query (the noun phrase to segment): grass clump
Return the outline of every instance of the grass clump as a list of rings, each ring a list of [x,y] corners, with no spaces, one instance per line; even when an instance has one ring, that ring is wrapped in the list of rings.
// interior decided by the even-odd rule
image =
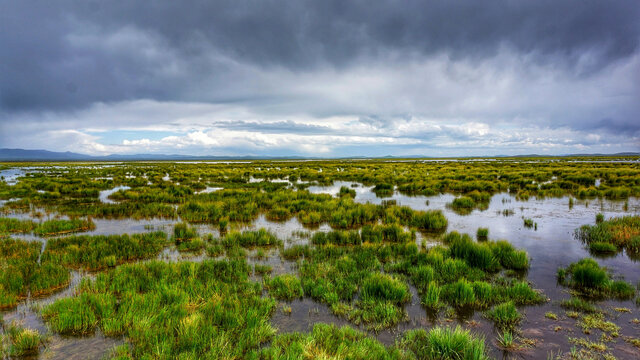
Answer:
[[[489,230],[488,228],[478,228],[477,231],[476,236],[477,240],[482,241],[488,240]]]
[[[421,304],[428,309],[433,310],[437,310],[441,305],[439,301],[440,299],[441,288],[436,284],[432,282],[427,286],[426,290],[421,298]]]
[[[119,350],[119,356],[126,358],[236,358],[255,357],[263,345],[273,337],[275,330],[269,322],[276,305],[274,299],[262,297],[261,285],[247,280],[251,269],[245,260],[214,261],[206,260],[201,263],[186,262],[166,263],[156,261],[134,264],[125,264],[111,271],[98,274],[94,280],[84,280],[73,297],[59,299],[41,309],[42,316],[54,332],[65,334],[88,334],[99,328],[108,336],[124,336],[129,346]]]
[[[485,346],[484,339],[474,335],[460,327],[456,325],[456,328],[446,327],[435,327],[428,331],[421,329],[408,331],[400,342],[399,347],[405,349],[418,359],[442,359],[489,360]]]
[[[262,350],[259,358],[264,359],[350,359],[357,360],[380,359],[399,359],[406,358],[399,350],[386,347],[375,339],[362,332],[348,326],[338,327],[332,324],[317,323],[309,333],[283,333],[274,338],[269,347]]]
[[[494,322],[494,323],[498,328],[507,329],[513,329],[521,321],[522,317],[518,310],[513,302],[509,301],[495,306],[491,309],[489,311],[485,312],[485,316]]]
[[[53,331],[61,334],[74,335],[83,335],[93,333],[100,320],[96,311],[107,312],[112,316],[115,309],[115,297],[106,295],[99,297],[95,294],[87,294],[86,293],[77,297],[60,299],[43,309],[42,316],[46,320]],[[95,307],[101,304],[100,308]]]
[[[311,243],[315,245],[360,245],[364,243],[380,243],[384,242],[393,243],[407,243],[415,240],[416,236],[414,231],[406,232],[402,226],[395,224],[386,224],[384,225],[366,225],[362,227],[361,231],[351,230],[353,231],[343,231],[317,232],[311,238]]]
[[[93,236],[81,235],[50,239],[41,258],[43,263],[49,262],[73,268],[81,268],[91,271],[103,270],[127,262],[150,258],[157,255],[167,244],[167,234],[161,231],[150,232],[130,235],[126,234],[120,235],[99,235]]]
[[[285,274],[272,277],[274,278],[265,277],[264,282],[265,286],[269,291],[269,293],[277,299],[290,300],[303,297],[304,292],[300,280],[297,276],[289,274]]]
[[[572,297],[567,300],[563,300],[560,304],[563,308],[571,310],[578,311],[586,313],[594,313],[599,311],[597,307],[592,303],[588,301],[578,297]]]
[[[310,256],[310,247],[307,245],[294,245],[287,248],[281,250],[280,254],[284,259],[289,260],[296,260],[301,258]]]
[[[428,211],[419,211],[414,213],[411,219],[410,224],[420,230],[425,231],[429,231],[438,232],[446,230],[448,223],[447,219],[440,210],[430,210]]]
[[[559,283],[563,285],[568,286],[578,291],[584,296],[629,299],[634,297],[636,291],[631,284],[620,280],[612,280],[606,268],[602,268],[595,260],[589,258],[585,258],[577,262],[571,264],[566,268],[560,268],[557,275]]]
[[[524,218],[523,221],[524,226],[527,228],[533,228],[535,224],[533,220],[530,218]]]
[[[384,183],[377,183],[372,190],[378,197],[388,197],[392,195],[393,195],[394,190],[394,186],[392,184]]]
[[[348,197],[355,198],[356,194],[356,192],[355,190],[345,186],[342,186],[339,191],[338,196],[341,197],[347,196]]]
[[[69,233],[87,231],[95,229],[95,225],[89,217],[88,219],[81,219],[59,220],[54,219],[52,220],[48,220],[38,224],[33,230],[34,234],[41,236],[51,236]]]
[[[45,260],[38,262],[42,244],[36,241],[32,242],[10,238],[0,239],[0,309],[8,309],[16,306],[18,302],[26,297],[29,291],[35,296],[47,294],[66,286],[69,282],[70,278],[69,272],[64,266]]]
[[[291,212],[287,208],[279,206],[276,206],[268,211],[266,215],[266,218],[271,221],[285,221],[291,218],[292,216]]]
[[[44,340],[42,335],[38,331],[21,327],[13,323],[8,326],[6,330],[6,336],[9,341],[8,353],[12,358],[30,356],[36,355],[39,351],[39,346]]]
[[[408,286],[404,283],[390,275],[378,273],[372,275],[365,280],[362,286],[361,297],[363,301],[388,301],[395,304],[402,304],[408,302],[411,296]]]
[[[449,245],[451,256],[465,260],[471,266],[476,267],[484,271],[493,272],[497,271],[501,268],[516,270],[526,270],[529,266],[528,256],[526,252],[521,250],[517,250],[510,244],[506,241],[488,242],[478,243],[473,241],[470,236],[463,234],[462,235],[454,231],[448,234],[443,238],[443,242]]]
[[[251,247],[255,247],[276,246],[281,244],[281,241],[273,234],[262,228],[256,231],[232,232],[226,235],[221,242],[225,247],[229,247],[238,246],[246,248]]]
[[[596,225],[584,225],[575,231],[575,236],[589,246],[590,250],[594,246],[601,248],[608,244],[607,251],[613,251],[613,249],[625,249],[631,253],[640,253],[640,216],[626,216],[624,217],[614,218],[604,221],[604,217],[600,221],[596,220]]]
[[[0,237],[12,233],[28,233],[32,231],[36,227],[36,223],[30,220],[23,220],[14,218],[10,218],[2,217],[0,220]]]
[[[615,253],[619,250],[618,249],[614,244],[603,242],[593,242],[588,244],[590,252],[594,253],[595,254],[608,254]]]

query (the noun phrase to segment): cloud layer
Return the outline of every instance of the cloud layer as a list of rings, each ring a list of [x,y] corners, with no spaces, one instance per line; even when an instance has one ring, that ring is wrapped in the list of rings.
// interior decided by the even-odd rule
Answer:
[[[352,155],[470,155],[638,151],[640,147],[640,10],[636,1],[428,1],[312,1],[290,0],[256,1],[155,1],[148,4],[129,1],[0,1],[0,147],[43,148],[96,154],[153,152],[190,154],[347,156]]]

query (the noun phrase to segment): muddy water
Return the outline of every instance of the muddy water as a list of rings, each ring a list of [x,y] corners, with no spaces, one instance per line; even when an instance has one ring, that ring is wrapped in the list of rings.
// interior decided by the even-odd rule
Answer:
[[[479,312],[449,319],[442,313],[436,318],[427,313],[420,305],[417,293],[412,287],[412,302],[405,307],[410,319],[395,328],[373,335],[386,344],[392,344],[402,332],[414,328],[429,328],[437,324],[461,323],[475,332],[485,335],[492,355],[497,358],[509,357],[532,359],[546,358],[550,352],[568,352],[572,346],[566,337],[584,337],[575,320],[567,318],[558,303],[569,296],[566,289],[556,285],[556,269],[591,255],[573,235],[574,230],[583,224],[594,224],[596,213],[603,213],[606,218],[640,213],[640,199],[630,198],[625,211],[625,201],[589,200],[575,200],[571,208],[568,197],[519,201],[509,194],[504,193],[493,196],[486,210],[474,210],[467,215],[458,214],[447,206],[455,197],[449,194],[428,197],[422,196],[411,197],[395,192],[391,197],[379,198],[368,187],[348,182],[336,182],[330,187],[311,186],[308,191],[336,195],[342,185],[356,190],[355,202],[380,204],[384,200],[395,200],[398,205],[405,205],[417,210],[441,209],[449,221],[448,231],[454,230],[475,236],[478,227],[488,227],[490,239],[505,239],[529,253],[531,266],[527,276],[536,288],[541,290],[552,300],[540,306],[525,307],[520,310],[527,316],[521,325],[522,336],[535,341],[535,346],[517,352],[503,353],[495,343],[495,329]],[[332,314],[326,305],[305,298],[288,303],[281,303],[271,321],[281,332],[308,331],[315,323],[325,322],[343,325],[349,323]],[[101,358],[106,351],[124,340],[106,338],[98,333],[91,337],[72,338],[53,336],[40,358],[63,358],[80,353],[83,358]],[[640,351],[624,341],[623,336],[640,336],[640,327],[630,321],[640,317],[640,311],[632,301],[608,301],[600,304],[621,328],[621,337],[608,344],[612,354],[621,359],[640,358]],[[94,219],[97,228],[87,234],[118,234],[162,230],[170,233],[176,220],[112,220]],[[285,246],[307,243],[309,238],[300,234],[308,231],[294,218],[284,222],[270,222],[263,215],[249,224],[233,224],[231,230],[266,228],[285,241]],[[45,331],[45,325],[30,305],[73,294],[73,284],[67,290],[46,299],[32,299],[21,304],[17,310],[4,314],[5,323],[16,320],[24,322],[26,326]],[[596,258],[600,263],[634,284],[640,282],[640,264],[623,253],[607,258]],[[249,252],[248,263],[269,264],[273,269],[273,274],[297,272],[295,263],[281,259],[276,249],[265,251],[266,256],[258,258],[255,250]],[[168,261],[200,261],[207,257],[203,254],[181,254],[169,247],[157,258]],[[219,233],[216,226],[197,225],[200,234],[210,233],[217,237]],[[537,223],[537,229],[524,227],[523,218],[530,218]],[[544,314],[549,311],[559,314],[559,321],[546,319]],[[615,307],[631,308],[632,313],[617,313]],[[324,224],[312,231],[330,231],[330,226]],[[599,331],[595,331],[590,340],[599,340]],[[285,304],[291,308],[291,314],[281,309]],[[78,279],[84,274],[75,274],[73,279]],[[512,214],[505,217],[505,210]]]

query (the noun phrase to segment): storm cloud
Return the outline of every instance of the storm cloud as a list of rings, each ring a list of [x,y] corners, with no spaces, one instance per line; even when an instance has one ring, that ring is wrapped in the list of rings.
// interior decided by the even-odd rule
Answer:
[[[361,1],[268,0],[264,1],[184,1],[0,0],[0,147],[42,148],[96,153],[165,152],[224,154],[324,155],[328,156],[404,154],[473,155],[531,152],[554,153],[637,151],[640,147],[640,11],[637,1]],[[128,131],[125,139],[116,132]]]

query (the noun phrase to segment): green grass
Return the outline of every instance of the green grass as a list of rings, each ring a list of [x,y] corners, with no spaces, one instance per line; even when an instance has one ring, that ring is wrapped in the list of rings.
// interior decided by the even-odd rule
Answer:
[[[262,297],[260,285],[247,280],[251,268],[242,260],[220,261],[206,260],[201,263],[182,262],[176,263],[165,263],[154,261],[138,264],[126,264],[106,273],[101,273],[93,280],[83,280],[76,296],[57,300],[41,310],[42,316],[54,332],[64,334],[90,334],[99,328],[109,336],[124,336],[128,341],[129,347],[119,349],[120,354],[126,358],[218,358],[222,357],[241,358],[260,352],[263,345],[273,337],[275,330],[270,324],[270,317],[275,308],[275,300]]]
[[[284,259],[291,260],[295,260],[300,259],[304,257],[308,257],[310,254],[310,247],[307,245],[294,245],[281,250],[280,254]]]
[[[427,308],[427,309],[436,310],[441,307],[440,298],[441,289],[438,285],[434,283],[430,283],[427,287],[421,299],[421,304]]]
[[[630,299],[634,297],[636,293],[636,289],[630,284],[621,280],[612,280],[606,268],[600,267],[598,263],[594,260],[589,258],[585,258],[577,262],[571,264],[566,268],[562,268],[558,269],[557,279],[559,283],[572,288],[580,292],[582,296],[613,298],[624,299]]]
[[[476,298],[472,284],[467,281],[463,278],[452,284],[443,285],[442,290],[442,297],[450,304],[456,307],[470,307],[476,305]]]
[[[183,242],[186,242],[198,237],[197,231],[194,227],[190,227],[188,223],[183,222],[175,224],[173,232],[172,240],[178,245]]]
[[[13,218],[8,218],[2,217],[0,220],[0,236],[12,233],[28,233],[32,231],[36,227],[36,223],[30,220],[24,220]]]
[[[623,248],[632,253],[636,253],[640,252],[640,216],[624,216],[626,217],[613,218],[605,221],[604,218],[596,219],[596,225],[585,225],[575,230],[575,236],[589,246],[590,250],[594,246],[597,248],[605,248],[609,253]]]
[[[167,234],[161,231],[150,232],[130,235],[98,235],[94,236],[80,235],[49,239],[42,257],[42,261],[54,263],[74,268],[81,268],[92,271],[110,268],[122,263],[154,257],[167,245]]]
[[[276,246],[281,244],[281,241],[273,234],[264,229],[260,229],[256,231],[232,232],[226,235],[220,242],[226,247],[240,246],[241,247],[255,247]]]
[[[513,246],[506,241],[488,242],[477,243],[472,240],[471,237],[465,234],[460,234],[454,231],[443,237],[443,242],[449,245],[451,256],[465,260],[468,265],[479,268],[484,271],[493,272],[497,271],[501,268],[516,270],[526,270],[529,266],[528,256],[525,251],[513,249]]]
[[[523,221],[525,227],[527,228],[531,228],[535,225],[533,220],[529,218],[525,218]]]
[[[282,274],[284,275],[279,275],[272,278],[268,277],[264,277],[264,283],[270,294],[277,299],[288,300],[290,301],[294,299],[303,297],[304,292],[300,280],[297,276],[289,274]]]
[[[495,306],[491,309],[489,311],[485,312],[485,316],[491,320],[492,320],[496,327],[503,329],[512,329],[516,327],[522,319],[522,315],[518,311],[514,303],[510,301]]]
[[[456,328],[444,327],[435,327],[428,331],[421,329],[408,331],[400,342],[399,346],[406,349],[417,359],[426,359],[433,360],[442,359],[487,360],[489,359],[483,338],[474,335],[468,331],[458,326]]]
[[[347,196],[353,198],[355,198],[356,195],[356,191],[355,190],[345,186],[342,186],[339,191],[338,196],[340,197]]]
[[[395,304],[402,304],[408,302],[411,296],[408,286],[406,284],[390,275],[378,273],[377,274],[373,274],[363,281],[361,293],[361,299],[364,301],[388,301]]]
[[[577,297],[572,297],[567,300],[563,300],[560,304],[563,308],[571,310],[583,312],[588,313],[594,313],[600,310],[592,303],[584,299]]]
[[[10,324],[6,330],[6,336],[9,341],[8,354],[13,358],[18,358],[28,356],[32,356],[38,354],[40,345],[43,341],[43,336],[36,331],[12,324]]]
[[[25,298],[29,291],[35,296],[47,294],[64,287],[69,283],[70,276],[68,270],[64,266],[44,260],[38,264],[38,259],[42,244],[36,241],[32,242],[10,238],[0,239],[0,309],[6,309],[15,307],[19,301]]]
[[[420,230],[425,231],[435,231],[437,232],[446,230],[448,223],[446,218],[440,210],[431,210],[424,212],[416,212],[411,219],[410,224]]]
[[[615,253],[619,250],[618,249],[614,244],[603,242],[593,242],[589,244],[589,250],[594,253],[597,254],[608,254]]]
[[[39,223],[33,230],[34,234],[41,236],[51,236],[69,233],[79,232],[93,230],[95,229],[95,225],[89,217],[88,219],[55,220],[49,220]]]
[[[477,231],[476,236],[477,240],[481,241],[488,240],[489,230],[488,228],[478,228]]]

